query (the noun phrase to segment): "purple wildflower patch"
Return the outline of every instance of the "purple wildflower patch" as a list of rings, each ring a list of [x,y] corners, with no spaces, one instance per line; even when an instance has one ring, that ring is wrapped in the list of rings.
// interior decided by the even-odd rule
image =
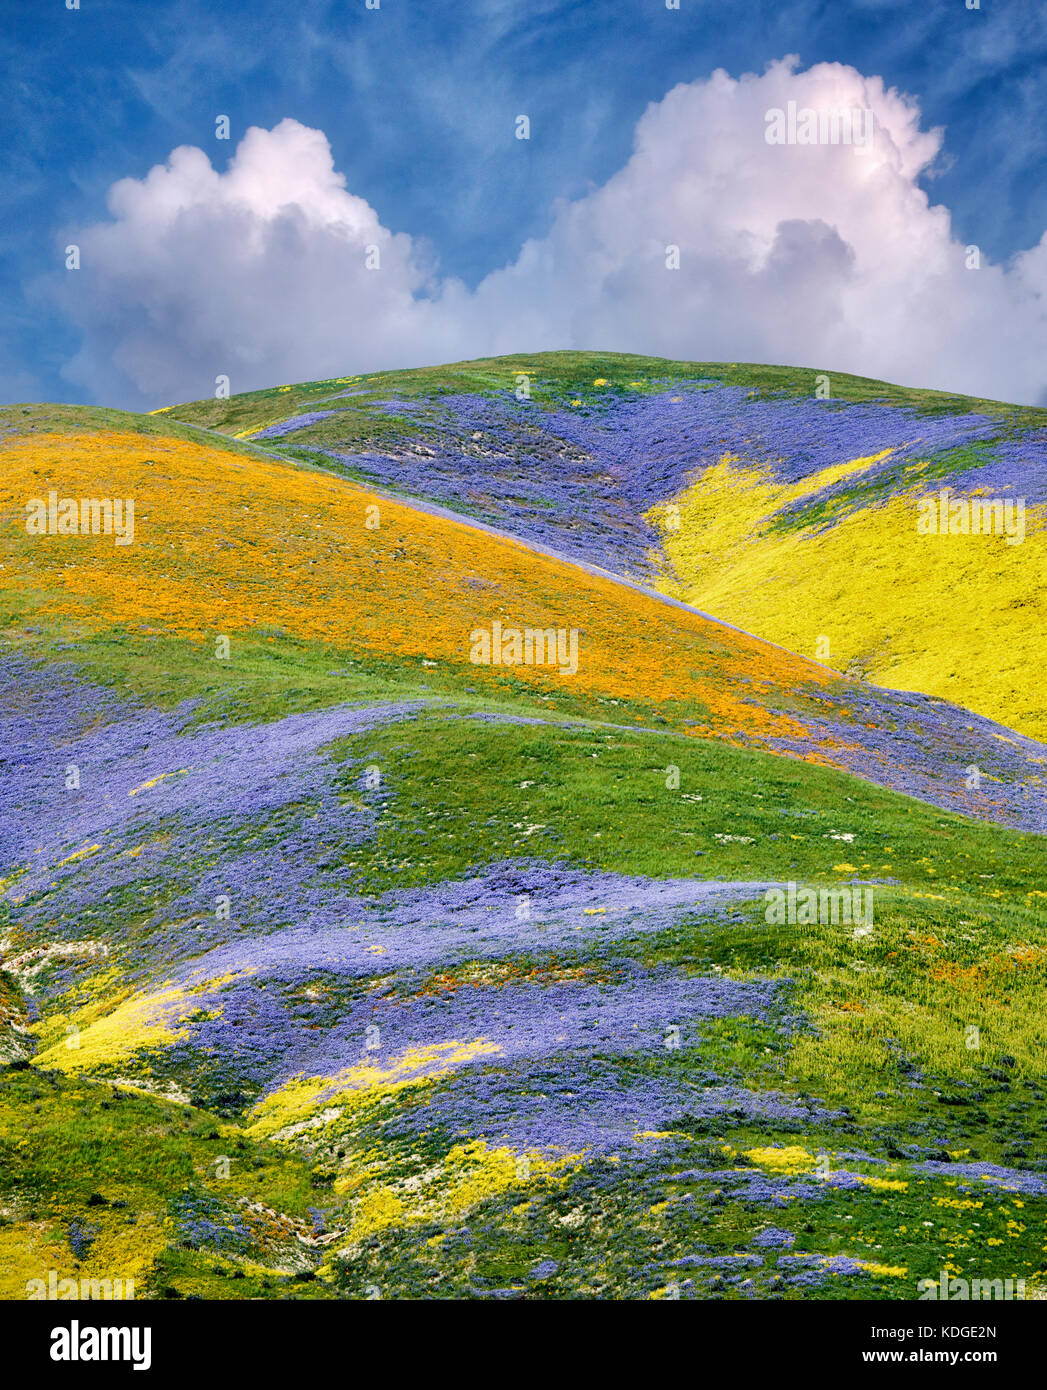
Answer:
[[[267,427],[255,433],[250,436],[251,442],[285,437],[290,434],[326,419],[338,412],[327,410],[300,414]]]

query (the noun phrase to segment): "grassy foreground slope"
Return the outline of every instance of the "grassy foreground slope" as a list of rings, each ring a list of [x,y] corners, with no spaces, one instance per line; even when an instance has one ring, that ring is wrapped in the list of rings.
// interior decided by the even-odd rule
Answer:
[[[617,572],[645,577],[707,612],[801,654],[889,687],[934,694],[1042,739],[1047,729],[1047,708],[1038,676],[1047,611],[1047,415],[1041,410],[899,387],[836,373],[743,364],[682,363],[612,354],[548,353],[317,382],[167,408],[168,414],[410,494],[424,496]],[[944,487],[958,500],[1024,501],[1023,536],[919,533],[920,500],[938,497]]]
[[[1041,748],[948,707],[878,693],[694,615],[512,544],[381,499],[354,484],[127,418],[55,418],[46,410],[11,416],[20,433],[1,442],[4,621],[0,665],[0,934],[4,1068],[0,1076],[0,1293],[23,1298],[30,1280],[134,1278],[139,1295],[229,1297],[915,1297],[921,1278],[1024,1278],[1031,1293],[1047,1279],[1047,1172],[1042,1158],[1047,924],[1039,833]],[[495,670],[467,661],[469,628],[517,619],[581,629],[579,681],[538,667]],[[52,485],[64,495],[136,497],[136,539],[26,536],[21,505]],[[765,891],[786,883],[874,893],[873,920],[768,921]],[[965,741],[1015,759],[979,789],[964,787]],[[863,780],[845,770],[862,737],[881,774]],[[888,789],[917,778],[923,800]]]

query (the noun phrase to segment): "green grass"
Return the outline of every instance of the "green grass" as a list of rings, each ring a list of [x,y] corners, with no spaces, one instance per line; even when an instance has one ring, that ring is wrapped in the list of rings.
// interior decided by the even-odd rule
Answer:
[[[422,714],[409,726],[389,726],[342,742],[335,750],[378,764],[393,798],[386,803],[373,846],[359,852],[362,873],[369,862],[398,863],[397,883],[421,883],[455,875],[470,865],[528,853],[565,859],[623,873],[670,877],[824,880],[893,878],[927,891],[990,899],[994,889],[1009,895],[1038,888],[1042,877],[1043,837],[967,820],[829,768],[686,736],[594,727],[529,726],[461,719],[452,709]],[[679,768],[679,788],[666,786],[669,766]],[[716,834],[744,836],[746,841],[717,841]],[[374,876],[374,887],[389,885],[385,871]],[[832,840],[833,833],[854,835],[852,842]],[[852,864],[858,872],[836,872],[840,864]]]
[[[36,1233],[35,1260],[18,1269],[4,1268],[3,1297],[22,1297],[16,1279],[46,1277],[48,1268],[58,1268],[61,1277],[120,1278],[145,1257],[146,1275],[136,1278],[136,1296],[213,1295],[208,1286],[218,1266],[228,1278],[238,1265],[213,1251],[180,1248],[168,1217],[172,1197],[183,1192],[210,1193],[234,1212],[239,1198],[265,1203],[302,1219],[321,1198],[307,1165],[294,1154],[254,1140],[204,1111],[89,1079],[77,1079],[21,1065],[0,1070],[0,1251],[18,1232],[19,1221]],[[264,1270],[220,1285],[226,1297],[260,1296],[280,1278]],[[78,1220],[94,1236],[86,1258],[77,1261],[68,1243],[69,1225]],[[173,1243],[157,1263],[150,1256],[161,1229]]]
[[[812,500],[787,507],[775,514],[770,523],[770,530],[783,533],[827,526],[864,508],[914,490],[928,492],[936,482],[954,478],[962,473],[991,465],[995,458],[994,445],[996,441],[977,443],[939,451],[913,465],[901,463],[877,470],[872,478],[852,484],[838,484]]]
[[[159,439],[171,437],[232,452],[241,456],[259,458],[268,456],[265,451],[249,443],[208,434],[196,426],[195,422],[185,423],[159,415],[140,414],[109,408],[49,403],[0,406],[0,442],[5,433],[20,435],[115,432],[129,432]]]
[[[447,1157],[455,1138],[434,1128],[413,1141],[381,1138],[387,1113],[377,1101],[301,1142],[259,1144],[245,1134],[242,1119],[25,1067],[4,1072],[0,1168],[9,1239],[25,1226],[38,1232],[35,1259],[65,1260],[68,1222],[93,1221],[110,1260],[158,1222],[168,1234],[148,1262],[148,1288],[160,1297],[479,1297],[501,1288],[529,1297],[646,1297],[678,1282],[689,1296],[740,1296],[721,1270],[672,1264],[694,1254],[743,1253],[759,1230],[773,1222],[796,1235],[792,1252],[858,1257],[908,1270],[906,1276],[840,1275],[811,1292],[783,1283],[772,1260],[751,1274],[758,1297],[913,1297],[915,1278],[937,1278],[945,1258],[976,1273],[1039,1277],[1045,1203],[990,1190],[974,1213],[937,1203],[956,1199],[956,1186],[919,1174],[916,1159],[953,1154],[1023,1167],[1042,1151],[1043,963],[1007,969],[1008,948],[1047,946],[1047,918],[1031,892],[1042,883],[1042,838],[966,821],[828,769],[710,742],[629,730],[476,723],[437,708],[411,722],[338,742],[334,757],[378,762],[383,774],[384,804],[374,839],[345,859],[368,892],[435,881],[499,859],[532,856],[623,873],[822,882],[890,877],[898,882],[878,888],[874,934],[860,942],[845,928],[768,927],[761,902],[619,942],[601,969],[623,960],[693,972],[782,978],[797,1030],[738,1018],[704,1021],[674,1054],[602,1059],[623,1077],[683,1077],[698,1090],[709,1080],[819,1103],[836,1117],[804,1124],[676,1117],[671,1147],[632,1180],[597,1158],[560,1181],[532,1180],[481,1204],[465,1221],[422,1220],[366,1237],[354,1250],[294,1270],[278,1258],[189,1248],[172,1233],[170,1203],[180,1191],[212,1195],[233,1217],[240,1196],[301,1219],[309,1207],[339,1208],[332,1181],[355,1167],[372,1183],[400,1182]],[[740,1153],[770,1144],[799,1144],[812,1153],[856,1149],[886,1157],[888,1168],[835,1158],[832,1164],[909,1183],[905,1192],[834,1189],[779,1213],[717,1193],[716,1169],[746,1164]],[[256,681],[243,708],[223,698],[220,681],[206,693],[211,712],[276,714],[317,693],[260,647]],[[106,930],[114,944],[135,938],[143,912],[141,895],[129,892],[106,902]],[[191,687],[196,667],[171,672],[139,692],[173,701]],[[934,973],[942,967],[985,972],[977,988]],[[1004,1242],[988,1267],[983,1237],[998,1229]],[[181,1080],[157,1057],[153,1081]],[[214,1159],[232,1157],[230,1178],[216,1179]],[[680,768],[679,788],[664,785],[667,764]],[[971,1023],[983,1033],[977,1051],[964,1042]],[[549,1259],[559,1268],[542,1279],[530,1272]],[[716,841],[716,833],[744,834],[750,843]],[[100,670],[110,654],[103,644],[90,656]],[[344,795],[355,796],[347,765]]]
[[[489,358],[418,369],[368,374],[348,383],[335,379],[294,384],[288,392],[275,387],[220,399],[182,403],[171,407],[172,418],[230,433],[286,418],[303,410],[336,409],[339,438],[360,447],[401,439],[402,423],[368,413],[369,404],[394,395],[407,399],[461,392],[483,394],[515,390],[519,373],[530,376],[532,398],[540,404],[560,405],[579,396],[592,400],[594,380],[607,379],[602,398],[637,393],[628,383],[639,381],[641,391],[659,390],[679,383],[702,380],[773,396],[811,396],[822,373],[830,377],[832,398],[847,403],[873,402],[905,406],[927,415],[980,410],[1026,425],[1043,423],[1043,410],[936,391],[905,387],[815,366],[802,368],[758,364],[693,362],[615,353],[563,351]],[[360,393],[352,397],[337,397],[347,389]]]
[[[144,1261],[141,1290],[166,1298],[465,1297],[505,1290],[532,1298],[648,1297],[676,1284],[704,1298],[745,1296],[725,1271],[677,1263],[696,1255],[739,1254],[770,1223],[794,1233],[793,1253],[854,1256],[906,1269],[906,1275],[838,1275],[812,1291],[783,1283],[772,1258],[751,1275],[757,1297],[913,1298],[916,1278],[937,1278],[946,1258],[966,1272],[1043,1279],[1046,1202],[987,1188],[970,1208],[955,1183],[920,1173],[920,1159],[953,1155],[1042,1171],[1047,927],[1042,838],[955,816],[825,767],[680,735],[641,700],[558,699],[554,707],[509,679],[491,696],[472,690],[467,673],[340,652],[273,633],[237,640],[235,661],[219,664],[205,647],[160,635],[50,627],[35,615],[36,594],[7,596],[5,651],[74,664],[84,678],[167,710],[194,701],[194,721],[258,722],[337,703],[416,699],[434,702],[410,721],[338,741],[343,798],[358,799],[360,760],[378,764],[383,778],[374,838],[339,852],[357,890],[371,894],[437,882],[504,859],[532,858],[628,875],[826,884],[877,880],[873,934],[858,939],[847,926],[769,925],[759,896],[712,916],[682,916],[671,929],[626,937],[607,950],[562,952],[558,963],[612,972],[623,964],[783,982],[781,1019],[706,1019],[687,1030],[680,1051],[593,1059],[626,1083],[650,1078],[766,1091],[822,1107],[809,1122],[675,1115],[673,1139],[620,1166],[597,1156],[558,1180],[529,1179],[457,1216],[391,1226],[343,1253],[254,1247],[249,1255],[189,1247],[173,1225],[172,1204],[185,1192],[214,1200],[229,1223],[248,1201],[303,1223],[313,1207],[344,1217],[351,1200],[335,1181],[359,1175],[364,1192],[409,1179],[448,1158],[457,1138],[434,1124],[412,1139],[385,1134],[392,1111],[381,1096],[316,1131],[265,1144],[248,1135],[242,1105],[222,1096],[221,1059],[200,1059],[191,1075],[161,1049],[113,1066],[124,1075],[185,1088],[190,1105],[18,1063],[0,1069],[0,1258],[8,1263],[7,1297],[25,1272],[70,1267],[69,1223],[82,1220],[98,1229],[81,1271],[119,1273],[121,1259]],[[811,376],[792,369],[672,363],[613,355],[541,354],[367,379],[372,396],[506,388],[516,365],[540,375],[538,398],[554,404],[595,377],[654,382],[703,376],[762,391],[809,392]],[[40,895],[62,935],[106,935],[112,957],[79,961],[50,1013],[105,996],[107,968],[138,955],[158,979],[168,964],[145,947],[154,915],[220,853],[281,833],[277,817],[216,835],[164,883],[141,879],[88,906]],[[851,1170],[908,1184],[905,1190],[831,1189],[779,1209],[732,1197],[715,1174],[767,1145],[799,1145]],[[32,430],[129,428],[199,437],[168,418],[44,406],[2,412],[9,428]],[[322,395],[331,382],[195,406],[181,412],[207,428],[232,426]],[[834,393],[940,410],[970,408],[970,401],[833,375]],[[27,1019],[30,1002],[7,974],[0,976],[0,1024]],[[573,728],[476,721],[474,710],[579,721]],[[336,1025],[369,981],[332,986],[328,1021]],[[422,971],[373,978],[404,995],[435,985]],[[401,1097],[400,1116],[455,1083],[446,1079]],[[57,976],[44,970],[34,984],[42,999]],[[0,929],[18,927],[10,902],[3,903]],[[884,1161],[836,1158],[853,1149]]]
[[[555,688],[555,695],[546,695],[505,668],[480,668],[446,660],[426,665],[419,659],[388,657],[366,650],[347,650],[297,638],[275,628],[236,635],[233,658],[219,662],[209,641],[196,642],[151,631],[88,628],[42,618],[39,609],[49,596],[41,592],[12,589],[0,592],[0,648],[19,652],[30,660],[67,662],[89,681],[163,708],[196,701],[192,722],[258,722],[342,702],[376,702],[401,699],[452,700],[463,707],[520,714],[530,717],[643,725],[652,732],[686,729],[709,715],[699,701],[651,701],[641,695],[614,697],[576,690],[569,682]],[[782,691],[776,695],[761,692],[753,698],[762,706],[819,717],[825,713],[824,692],[817,688],[813,693]],[[719,638],[711,629],[707,638],[714,656]]]

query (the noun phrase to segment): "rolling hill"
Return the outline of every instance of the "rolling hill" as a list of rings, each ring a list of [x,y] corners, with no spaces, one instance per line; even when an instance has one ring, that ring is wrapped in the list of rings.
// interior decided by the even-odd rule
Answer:
[[[1046,1284],[1042,994],[1047,973],[1041,606],[1041,413],[833,376],[830,401],[811,401],[809,372],[576,354],[552,354],[294,386],[137,415],[75,407],[15,406],[0,412],[0,938],[2,1296],[21,1298],[34,1278],[129,1279],[151,1297],[906,1298],[941,1272]],[[1027,498],[1027,537],[917,536],[909,524],[928,489],[1004,489],[1003,473]],[[60,499],[123,502],[124,533],[81,534]],[[812,920],[771,910],[806,890],[848,910]]]
[[[1047,622],[1047,412],[938,393],[913,391],[839,374],[739,365],[679,363],[617,355],[556,353],[309,384],[168,408],[177,418],[266,444],[290,457],[320,462],[372,483],[439,502],[574,558],[640,577],[744,630],[876,684],[938,696],[1042,739],[1047,729],[1035,638]],[[939,498],[943,488],[958,498],[1024,501],[1023,537],[920,534],[920,500]]]

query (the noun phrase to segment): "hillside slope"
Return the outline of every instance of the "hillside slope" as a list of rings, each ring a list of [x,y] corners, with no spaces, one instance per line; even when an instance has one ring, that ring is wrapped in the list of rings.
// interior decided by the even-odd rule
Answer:
[[[734,364],[691,364],[615,355],[552,353],[300,385],[169,408],[168,414],[412,495],[426,497],[575,558],[642,579],[760,637],[881,685],[939,696],[1036,737],[1047,735],[1039,637],[1047,621],[1047,412],[937,393],[912,391],[844,375]],[[920,534],[921,500],[939,498],[943,488],[955,499],[1024,502],[1021,535]]]
[[[938,700],[877,690],[681,606],[529,546],[383,496],[371,487],[167,421],[70,408],[17,407],[0,446],[0,1198],[0,1297],[24,1298],[35,1279],[134,1279],[139,1298],[910,1298],[943,1268],[1046,1286],[1047,1167],[1042,1163],[1047,909],[1042,882],[1045,746]],[[26,501],[59,497],[135,500],[134,539],[26,532]],[[474,633],[497,623],[578,631],[577,667],[474,664]],[[822,920],[771,910],[801,891],[835,907]]]
[[[1046,748],[943,703],[871,689],[682,607],[500,536],[379,496],[352,481],[187,440],[114,431],[32,433],[5,440],[0,500],[8,554],[3,581],[11,602],[34,622],[129,634],[130,649],[141,648],[140,634],[161,632],[196,645],[201,663],[214,664],[220,638],[233,645],[247,638],[324,644],[333,652],[416,671],[421,662],[451,690],[524,695],[552,709],[598,717],[616,712],[629,720],[710,735],[830,764],[945,806],[1033,829],[1047,824]],[[27,534],[17,514],[53,478],[72,498],[134,497],[135,539],[123,547],[108,538]],[[559,633],[557,656],[522,644],[526,632]]]

